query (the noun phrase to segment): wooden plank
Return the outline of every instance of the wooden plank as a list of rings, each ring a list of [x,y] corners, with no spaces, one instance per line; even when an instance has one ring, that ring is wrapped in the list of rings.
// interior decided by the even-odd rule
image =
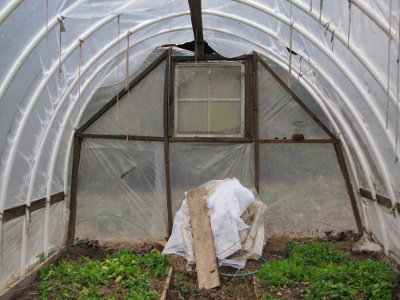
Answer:
[[[164,141],[164,137],[141,136],[131,135],[122,135],[102,134],[92,134],[78,133],[74,136],[81,138],[100,139],[107,139],[126,140],[128,137],[128,140],[153,141]]]
[[[254,141],[254,162],[255,168],[254,173],[255,183],[255,187],[258,193],[260,193],[259,186],[260,169],[259,146],[259,125],[258,102],[258,62],[256,54],[253,52],[253,78],[252,90],[253,96],[252,100],[253,100],[251,115],[250,116],[253,121]]]
[[[11,220],[25,215],[25,211],[27,208],[26,204],[25,204],[15,207],[4,210],[4,222],[10,221]],[[46,198],[40,198],[42,199],[35,200],[31,202],[30,208],[30,212],[33,212],[37,210],[41,209],[45,207]],[[55,194],[51,195],[50,200],[50,205],[52,205],[59,202],[64,200],[65,198],[64,192],[62,192]]]
[[[312,143],[318,144],[327,143],[334,144],[338,143],[338,140],[328,139],[318,139],[308,140],[306,139],[302,140],[282,139],[269,139],[267,140],[259,140],[259,143],[263,144],[270,143],[284,143],[286,144],[297,143],[314,144]]]
[[[196,263],[196,267],[198,278],[198,289],[210,289],[219,286],[220,282],[216,257],[213,238],[211,230],[211,226],[210,219],[208,215],[207,201],[203,198],[207,195],[206,189],[204,187],[194,190],[187,191],[187,200],[192,228],[194,252]]]
[[[164,90],[164,113],[163,117],[164,127],[164,148],[165,170],[165,176],[167,208],[167,228],[168,236],[170,236],[172,232],[173,223],[172,208],[171,192],[170,173],[170,166],[169,143],[168,137],[169,133],[169,93],[171,86],[170,82],[171,76],[171,61],[172,51],[171,47],[168,51],[167,61],[165,73]]]
[[[379,205],[380,205],[389,209],[392,209],[392,204],[390,198],[384,196],[379,194],[376,194],[376,198],[378,199],[374,199],[371,192],[370,191],[363,188],[359,188],[360,194],[363,198],[368,199],[372,201],[377,201]],[[398,204],[397,204],[395,209],[400,213],[400,205]]]
[[[307,112],[310,116],[331,138],[332,139],[336,139],[336,138],[330,130],[326,127],[324,123],[319,120],[318,118],[304,103],[283,81],[281,79],[264,60],[257,54],[258,60],[263,66],[274,78],[286,91],[287,93],[291,95],[294,100]]]
[[[219,55],[206,55],[202,57],[197,57],[197,61],[195,56],[173,56],[172,59],[173,61],[182,62],[187,62],[204,61],[215,61],[215,60],[219,61],[223,60],[224,61],[242,61],[246,59],[251,59],[253,55],[244,55],[236,57],[230,58]]]
[[[345,161],[345,160],[342,149],[340,143],[339,143],[334,144],[334,145],[337,155],[339,163],[345,182],[348,194],[349,194],[350,201],[355,219],[357,227],[359,233],[363,233],[363,229],[361,220],[355,197],[351,183],[350,178]]]
[[[80,162],[81,150],[82,138],[74,137],[73,155],[72,170],[71,189],[70,202],[70,209],[68,229],[67,236],[66,245],[70,245],[74,243],[75,235],[76,212],[77,210],[77,200],[78,178]]]
[[[203,56],[204,54],[204,40],[203,36],[202,17],[201,0],[188,0],[189,4],[191,16],[191,21],[193,30],[195,45],[195,53],[199,56]]]
[[[227,138],[221,137],[172,137],[168,140],[171,142],[197,142],[212,143],[210,142],[219,143],[251,143],[253,142],[253,138],[231,138],[225,137]]]
[[[121,99],[129,92],[124,88],[106,104],[94,115],[84,124],[78,129],[77,129],[76,133],[82,133],[96,121],[114,105],[116,105],[117,99]],[[129,87],[129,91],[133,88],[142,80],[162,62],[166,58],[168,50],[163,53],[140,74],[130,82]]]

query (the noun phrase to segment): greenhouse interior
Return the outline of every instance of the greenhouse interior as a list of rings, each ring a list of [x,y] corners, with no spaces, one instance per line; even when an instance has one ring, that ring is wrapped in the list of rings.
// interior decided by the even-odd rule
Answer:
[[[350,231],[366,236],[380,245],[387,256],[400,258],[400,223],[399,112],[400,0],[273,0],[152,0],[65,0],[39,1],[9,0],[0,3],[0,226],[0,295],[25,278],[38,263],[41,256],[47,258],[74,242],[75,238],[86,238],[110,243],[123,241],[166,240],[170,236],[175,216],[188,190],[194,189],[211,180],[236,179],[245,187],[256,191],[260,200],[268,207],[264,217],[265,236]]]

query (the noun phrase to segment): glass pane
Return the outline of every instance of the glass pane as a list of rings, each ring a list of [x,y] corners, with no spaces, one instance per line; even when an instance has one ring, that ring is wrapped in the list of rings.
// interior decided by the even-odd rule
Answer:
[[[230,98],[241,99],[241,66],[224,66],[210,66],[210,92],[211,98],[220,98],[224,99],[226,98]]]
[[[179,101],[178,114],[178,129],[177,129],[179,133],[208,133],[208,102],[186,101]]]
[[[210,132],[215,133],[219,133],[232,134],[237,135],[241,133],[241,101],[220,101],[216,102],[211,102],[211,110],[210,114],[211,122]]]
[[[259,102],[259,133],[260,139],[282,139],[284,138],[291,139],[294,134],[303,134],[306,139],[326,139],[330,137],[314,120],[284,89],[272,76],[266,69],[259,65],[258,72]]]
[[[269,206],[266,216],[266,228],[268,233],[283,232],[298,232],[332,230],[356,230],[356,227],[349,198],[334,148],[332,144],[261,144],[260,149],[260,199]]]
[[[209,98],[209,71],[207,66],[195,66],[191,65],[189,66],[178,66],[178,98],[181,99],[193,98],[197,99],[202,98]]]

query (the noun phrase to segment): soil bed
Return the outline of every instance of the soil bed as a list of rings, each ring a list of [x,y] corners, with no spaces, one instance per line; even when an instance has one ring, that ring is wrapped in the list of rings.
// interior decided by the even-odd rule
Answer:
[[[221,282],[221,286],[211,290],[197,290],[197,276],[196,272],[190,272],[186,270],[186,260],[180,256],[174,255],[170,255],[168,259],[173,271],[167,299],[219,299],[223,300],[232,299],[275,299],[273,298],[264,298],[267,294],[266,289],[260,286],[258,277],[254,275],[229,277],[231,276],[220,276]],[[121,245],[110,247],[100,247],[97,243],[93,243],[83,248],[74,246],[67,248],[57,264],[61,261],[65,261],[74,264],[80,264],[82,260],[82,256],[100,260],[106,257],[107,254],[112,254],[117,252],[124,248],[128,248],[135,253],[140,254],[148,254],[153,248],[160,252],[164,249],[162,243],[140,243],[133,245]],[[364,260],[369,258],[373,260],[378,260],[390,265],[393,269],[398,270],[398,265],[396,265],[381,253],[354,253],[350,251],[354,237],[347,236],[338,241],[330,241],[332,248],[343,250],[350,255],[352,260]],[[273,290],[268,290],[268,295],[279,299],[305,299],[306,289],[307,287],[301,283],[296,286]],[[285,245],[286,241],[273,239],[275,240],[268,240],[263,252],[263,257],[266,261],[271,262],[275,261],[285,256]],[[122,283],[122,282],[111,281],[107,288],[100,288],[98,291],[104,299],[127,299],[123,294],[116,298],[109,298],[109,296],[115,293]],[[23,290],[20,294],[13,299],[46,299],[40,297],[37,289],[39,282],[38,278],[34,285]],[[157,277],[152,275],[150,289],[154,290],[161,296],[165,284],[166,276],[162,277]],[[240,271],[237,275],[254,272],[260,269],[261,261],[249,260],[244,269]],[[221,267],[220,273],[231,275],[235,274],[237,270],[229,267]],[[54,299],[61,296],[56,293],[57,289],[54,289],[55,292],[48,295],[47,299]],[[399,299],[400,292],[399,285],[392,299]],[[309,241],[302,240],[297,242],[304,243]],[[81,296],[77,295],[76,300]]]

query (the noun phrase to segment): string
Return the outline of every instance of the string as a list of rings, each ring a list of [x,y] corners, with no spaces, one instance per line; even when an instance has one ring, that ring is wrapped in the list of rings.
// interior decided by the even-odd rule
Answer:
[[[81,90],[81,66],[83,62],[83,46],[84,40],[80,39],[79,38],[80,48],[80,55],[79,59],[78,74],[78,116],[79,116],[81,105],[80,106]]]
[[[313,0],[310,0],[310,14],[312,11],[312,4]]]
[[[395,138],[395,162],[398,162],[398,133],[399,125],[398,127],[399,119],[399,88],[400,82],[399,84],[400,76],[399,72],[400,58],[400,42],[399,40],[398,46],[397,65],[398,65],[397,70],[397,93],[396,112],[396,119]],[[400,22],[399,24],[399,33],[400,31]],[[399,8],[400,10],[400,5]]]
[[[128,106],[126,120],[126,142],[128,142],[129,138],[128,122],[129,118],[130,106],[131,99],[130,99],[129,80],[129,57],[130,39],[130,35],[131,35],[130,31],[128,31],[127,36],[127,40],[126,59],[125,80],[125,89],[127,92],[127,96]]]
[[[48,42],[48,3],[49,5],[48,1],[49,0],[46,0],[46,42]]]
[[[349,2],[349,19],[348,24],[349,22],[348,29],[348,34],[347,45],[349,48],[349,43],[351,28],[351,21],[352,9],[351,11],[352,5],[352,0],[347,1]]]
[[[321,22],[322,15],[323,5],[323,0],[320,0],[320,11],[319,18],[319,22]]]
[[[289,64],[288,81],[288,87],[291,88],[291,78],[292,60],[292,54],[293,34],[293,30],[292,13],[292,5],[290,2],[290,35],[289,52]]]
[[[60,79],[61,74],[62,70],[61,67],[62,61],[61,63],[62,51],[62,32],[63,24],[61,20],[59,19],[58,19],[60,24],[58,25],[60,25],[59,40],[59,67],[58,78]]]
[[[119,14],[117,19],[118,29],[118,37],[117,50],[118,54],[117,57],[117,87],[116,85],[117,91],[116,116],[116,124],[118,129],[119,127],[119,99],[120,81],[120,65],[119,61],[120,53],[120,16]]]
[[[391,29],[392,21],[391,23],[392,15],[392,0],[390,0],[389,17],[389,22],[388,49],[388,62],[387,67],[388,65],[387,79],[388,83],[387,84],[387,89],[386,94],[387,98],[386,105],[386,129],[388,129],[389,121],[389,110],[390,90],[390,62],[391,50],[390,52],[391,44]]]

